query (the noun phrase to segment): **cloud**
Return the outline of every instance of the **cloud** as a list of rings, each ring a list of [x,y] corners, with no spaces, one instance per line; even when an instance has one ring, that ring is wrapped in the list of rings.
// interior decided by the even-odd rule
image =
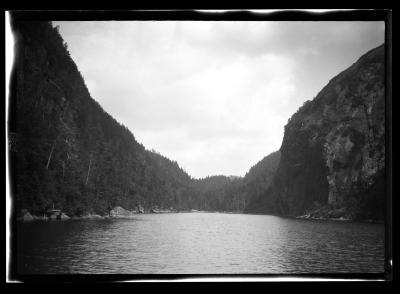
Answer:
[[[126,22],[56,22],[73,58],[85,79],[91,95],[114,117],[130,129],[137,140],[149,149],[154,149],[176,161],[194,177],[202,177],[215,174],[244,175],[252,165],[271,152],[279,149],[283,136],[283,128],[289,118],[305,100],[312,99],[332,77],[356,61],[362,54],[383,42],[384,24],[374,22],[201,22],[144,21]]]

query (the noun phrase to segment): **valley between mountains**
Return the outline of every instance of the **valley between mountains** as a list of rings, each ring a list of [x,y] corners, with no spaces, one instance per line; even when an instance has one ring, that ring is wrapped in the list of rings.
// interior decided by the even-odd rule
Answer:
[[[385,46],[382,45],[367,52],[345,70],[336,76],[312,99],[306,102],[289,118],[280,150],[266,155],[242,177],[217,175],[195,180],[174,161],[160,154],[146,149],[125,126],[118,122],[91,97],[79,69],[70,56],[67,47],[57,29],[47,22],[13,22],[13,28],[16,38],[16,57],[12,76],[8,131],[11,189],[14,213],[19,214],[22,210],[38,217],[53,207],[62,210],[67,216],[108,215],[116,206],[128,211],[146,212],[163,211],[211,211],[267,214],[311,218],[382,221],[384,217],[386,180],[385,173]]]

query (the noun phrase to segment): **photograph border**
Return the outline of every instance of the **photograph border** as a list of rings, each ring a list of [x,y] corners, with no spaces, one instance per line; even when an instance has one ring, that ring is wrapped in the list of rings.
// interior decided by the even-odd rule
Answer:
[[[61,275],[29,275],[17,273],[15,235],[16,221],[11,209],[9,222],[10,236],[10,251],[9,280],[28,282],[103,282],[130,281],[146,281],[153,280],[164,281],[207,280],[211,279],[226,280],[234,278],[253,280],[272,280],[287,279],[314,280],[318,279],[339,280],[346,280],[391,281],[393,277],[393,209],[392,186],[392,14],[390,10],[376,9],[378,10],[336,10],[320,12],[299,10],[259,11],[240,10],[222,12],[190,10],[141,10],[63,11],[34,11],[30,10],[10,11],[11,23],[18,21],[147,21],[385,21],[385,57],[386,73],[385,79],[386,85],[385,131],[386,147],[385,153],[386,185],[385,245],[385,272],[381,274],[360,273],[356,274],[295,274],[291,275],[265,274],[251,274],[229,275],[222,274],[210,275],[163,274],[128,274],[99,274],[77,275],[73,274]],[[10,91],[10,97],[12,97],[12,92],[15,87],[15,68],[11,70]],[[10,191],[12,195],[12,186]]]

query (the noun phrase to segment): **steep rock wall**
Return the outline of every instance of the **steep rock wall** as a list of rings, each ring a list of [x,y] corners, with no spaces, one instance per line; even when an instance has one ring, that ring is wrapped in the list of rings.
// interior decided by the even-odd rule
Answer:
[[[330,81],[312,101],[307,101],[291,118],[285,128],[285,133],[281,148],[281,160],[271,188],[264,193],[263,203],[264,212],[298,216],[323,207],[341,211],[341,216],[354,219],[361,218],[383,218],[385,150],[385,83],[384,44],[365,54],[355,63]]]

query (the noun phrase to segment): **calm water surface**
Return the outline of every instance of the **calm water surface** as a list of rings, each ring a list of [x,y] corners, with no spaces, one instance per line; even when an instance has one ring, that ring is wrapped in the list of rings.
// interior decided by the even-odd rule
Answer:
[[[154,214],[138,215],[133,219],[77,220],[45,222],[20,223],[17,228],[17,261],[19,273],[60,274],[70,273],[113,274],[240,274],[263,273],[267,274],[314,273],[331,273],[350,272],[355,273],[384,272],[384,225],[349,222],[315,221],[293,219],[264,215],[255,215],[212,213],[178,213],[176,214]]]

